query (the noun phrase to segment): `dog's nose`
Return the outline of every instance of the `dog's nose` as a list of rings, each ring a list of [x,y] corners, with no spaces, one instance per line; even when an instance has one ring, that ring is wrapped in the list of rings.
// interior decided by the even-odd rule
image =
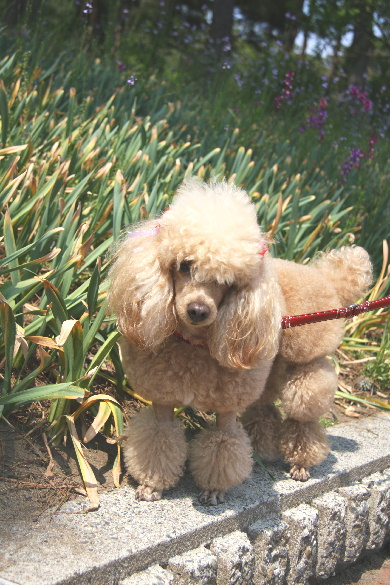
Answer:
[[[198,323],[204,321],[208,317],[210,313],[210,309],[205,303],[199,302],[190,302],[187,307],[187,313],[193,323]]]

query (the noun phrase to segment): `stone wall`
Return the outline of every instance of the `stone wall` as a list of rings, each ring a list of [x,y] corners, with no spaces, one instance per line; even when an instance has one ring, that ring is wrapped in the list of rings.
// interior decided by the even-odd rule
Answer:
[[[225,536],[216,538],[202,546],[168,560],[163,566],[154,565],[121,581],[119,585],[308,585],[315,580],[321,582],[369,552],[381,548],[390,536],[390,468],[381,473],[376,473],[347,487],[343,487],[316,498],[310,502],[284,511],[279,515],[269,516],[250,525],[246,532],[237,530]]]

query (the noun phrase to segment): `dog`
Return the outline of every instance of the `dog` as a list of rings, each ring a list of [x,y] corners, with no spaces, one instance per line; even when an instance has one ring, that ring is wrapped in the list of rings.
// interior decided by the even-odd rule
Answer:
[[[316,419],[330,408],[338,380],[327,355],[338,347],[343,333],[343,323],[330,321],[281,331],[282,315],[324,310],[353,302],[367,289],[371,280],[371,265],[367,253],[360,247],[349,247],[321,255],[309,267],[270,257],[268,240],[258,225],[256,210],[250,197],[241,189],[225,182],[205,183],[191,179],[179,189],[170,206],[159,218],[146,220],[132,232],[124,235],[114,251],[108,299],[121,333],[121,357],[126,375],[134,390],[153,405],[135,415],[126,428],[123,449],[126,468],[139,484],[136,495],[139,500],[159,500],[164,491],[174,486],[182,475],[187,458],[203,504],[223,503],[226,490],[243,482],[251,474],[253,447],[262,458],[269,459],[281,453],[290,464],[292,478],[307,480],[309,467],[320,462],[327,454],[326,436]],[[201,430],[188,447],[183,428],[174,414],[175,407],[187,407],[215,414],[215,425]],[[273,402],[281,398],[286,417],[283,422]]]

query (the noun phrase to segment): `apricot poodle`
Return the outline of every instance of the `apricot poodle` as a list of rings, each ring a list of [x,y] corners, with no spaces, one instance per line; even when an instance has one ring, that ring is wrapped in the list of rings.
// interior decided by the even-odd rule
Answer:
[[[371,266],[367,253],[360,247],[347,247],[320,256],[308,266],[272,258],[268,250],[267,239],[258,226],[255,206],[244,191],[225,182],[206,184],[192,179],[180,188],[168,210],[157,219],[148,220],[123,237],[116,250],[110,277],[109,303],[122,334],[121,355],[127,378],[136,392],[152,403],[152,408],[144,408],[129,421],[123,446],[125,462],[130,474],[140,483],[136,496],[141,500],[159,500],[163,491],[175,485],[181,476],[188,456],[190,469],[201,491],[200,502],[207,504],[222,503],[226,489],[241,483],[251,473],[253,447],[261,457],[269,458],[281,453],[290,464],[293,478],[307,480],[309,467],[321,461],[328,451],[326,436],[317,420],[331,405],[337,382],[333,366],[326,356],[338,347],[343,331],[343,322],[331,321],[281,331],[281,316],[330,309],[352,303],[367,289],[371,280]],[[179,405],[216,413],[215,426],[200,431],[188,449],[182,425],[173,412]],[[286,417],[283,422],[273,402],[281,398]],[[237,418],[245,412],[241,423]]]

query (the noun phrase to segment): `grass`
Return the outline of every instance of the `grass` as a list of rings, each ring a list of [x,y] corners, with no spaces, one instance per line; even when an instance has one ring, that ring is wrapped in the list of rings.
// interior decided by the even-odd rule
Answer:
[[[71,50],[37,62],[37,57],[20,49],[0,55],[0,105],[1,127],[0,170],[0,207],[1,211],[0,270],[1,383],[0,412],[5,417],[26,402],[51,400],[47,432],[52,444],[58,444],[67,432],[72,439],[93,508],[98,505],[96,482],[84,454],[74,421],[89,411],[94,421],[83,442],[100,429],[108,436],[121,436],[123,420],[119,403],[113,396],[94,394],[94,382],[106,360],[111,360],[116,372],[109,379],[114,392],[123,397],[123,374],[117,347],[118,332],[105,307],[110,247],[127,225],[163,210],[185,177],[227,179],[246,189],[253,199],[261,225],[273,237],[272,254],[305,263],[319,250],[357,241],[369,250],[376,267],[378,281],[369,298],[389,295],[390,283],[386,241],[389,215],[384,169],[387,161],[387,139],[380,137],[381,117],[377,111],[367,112],[357,97],[335,91],[319,106],[323,96],[319,73],[298,61],[285,63],[283,73],[280,53],[268,54],[267,71],[260,76],[247,56],[199,85],[195,62],[192,83],[187,72],[166,77],[146,70],[134,71],[111,57],[103,59],[89,54],[73,56]],[[366,370],[388,388],[389,332],[386,310],[360,316],[349,323],[342,350],[375,357]],[[317,84],[317,98],[306,84],[311,73]],[[112,471],[119,482],[120,450]],[[352,161],[350,152],[358,147],[365,156]],[[297,73],[286,83],[286,74],[294,66]],[[262,80],[266,88],[257,93]]]

